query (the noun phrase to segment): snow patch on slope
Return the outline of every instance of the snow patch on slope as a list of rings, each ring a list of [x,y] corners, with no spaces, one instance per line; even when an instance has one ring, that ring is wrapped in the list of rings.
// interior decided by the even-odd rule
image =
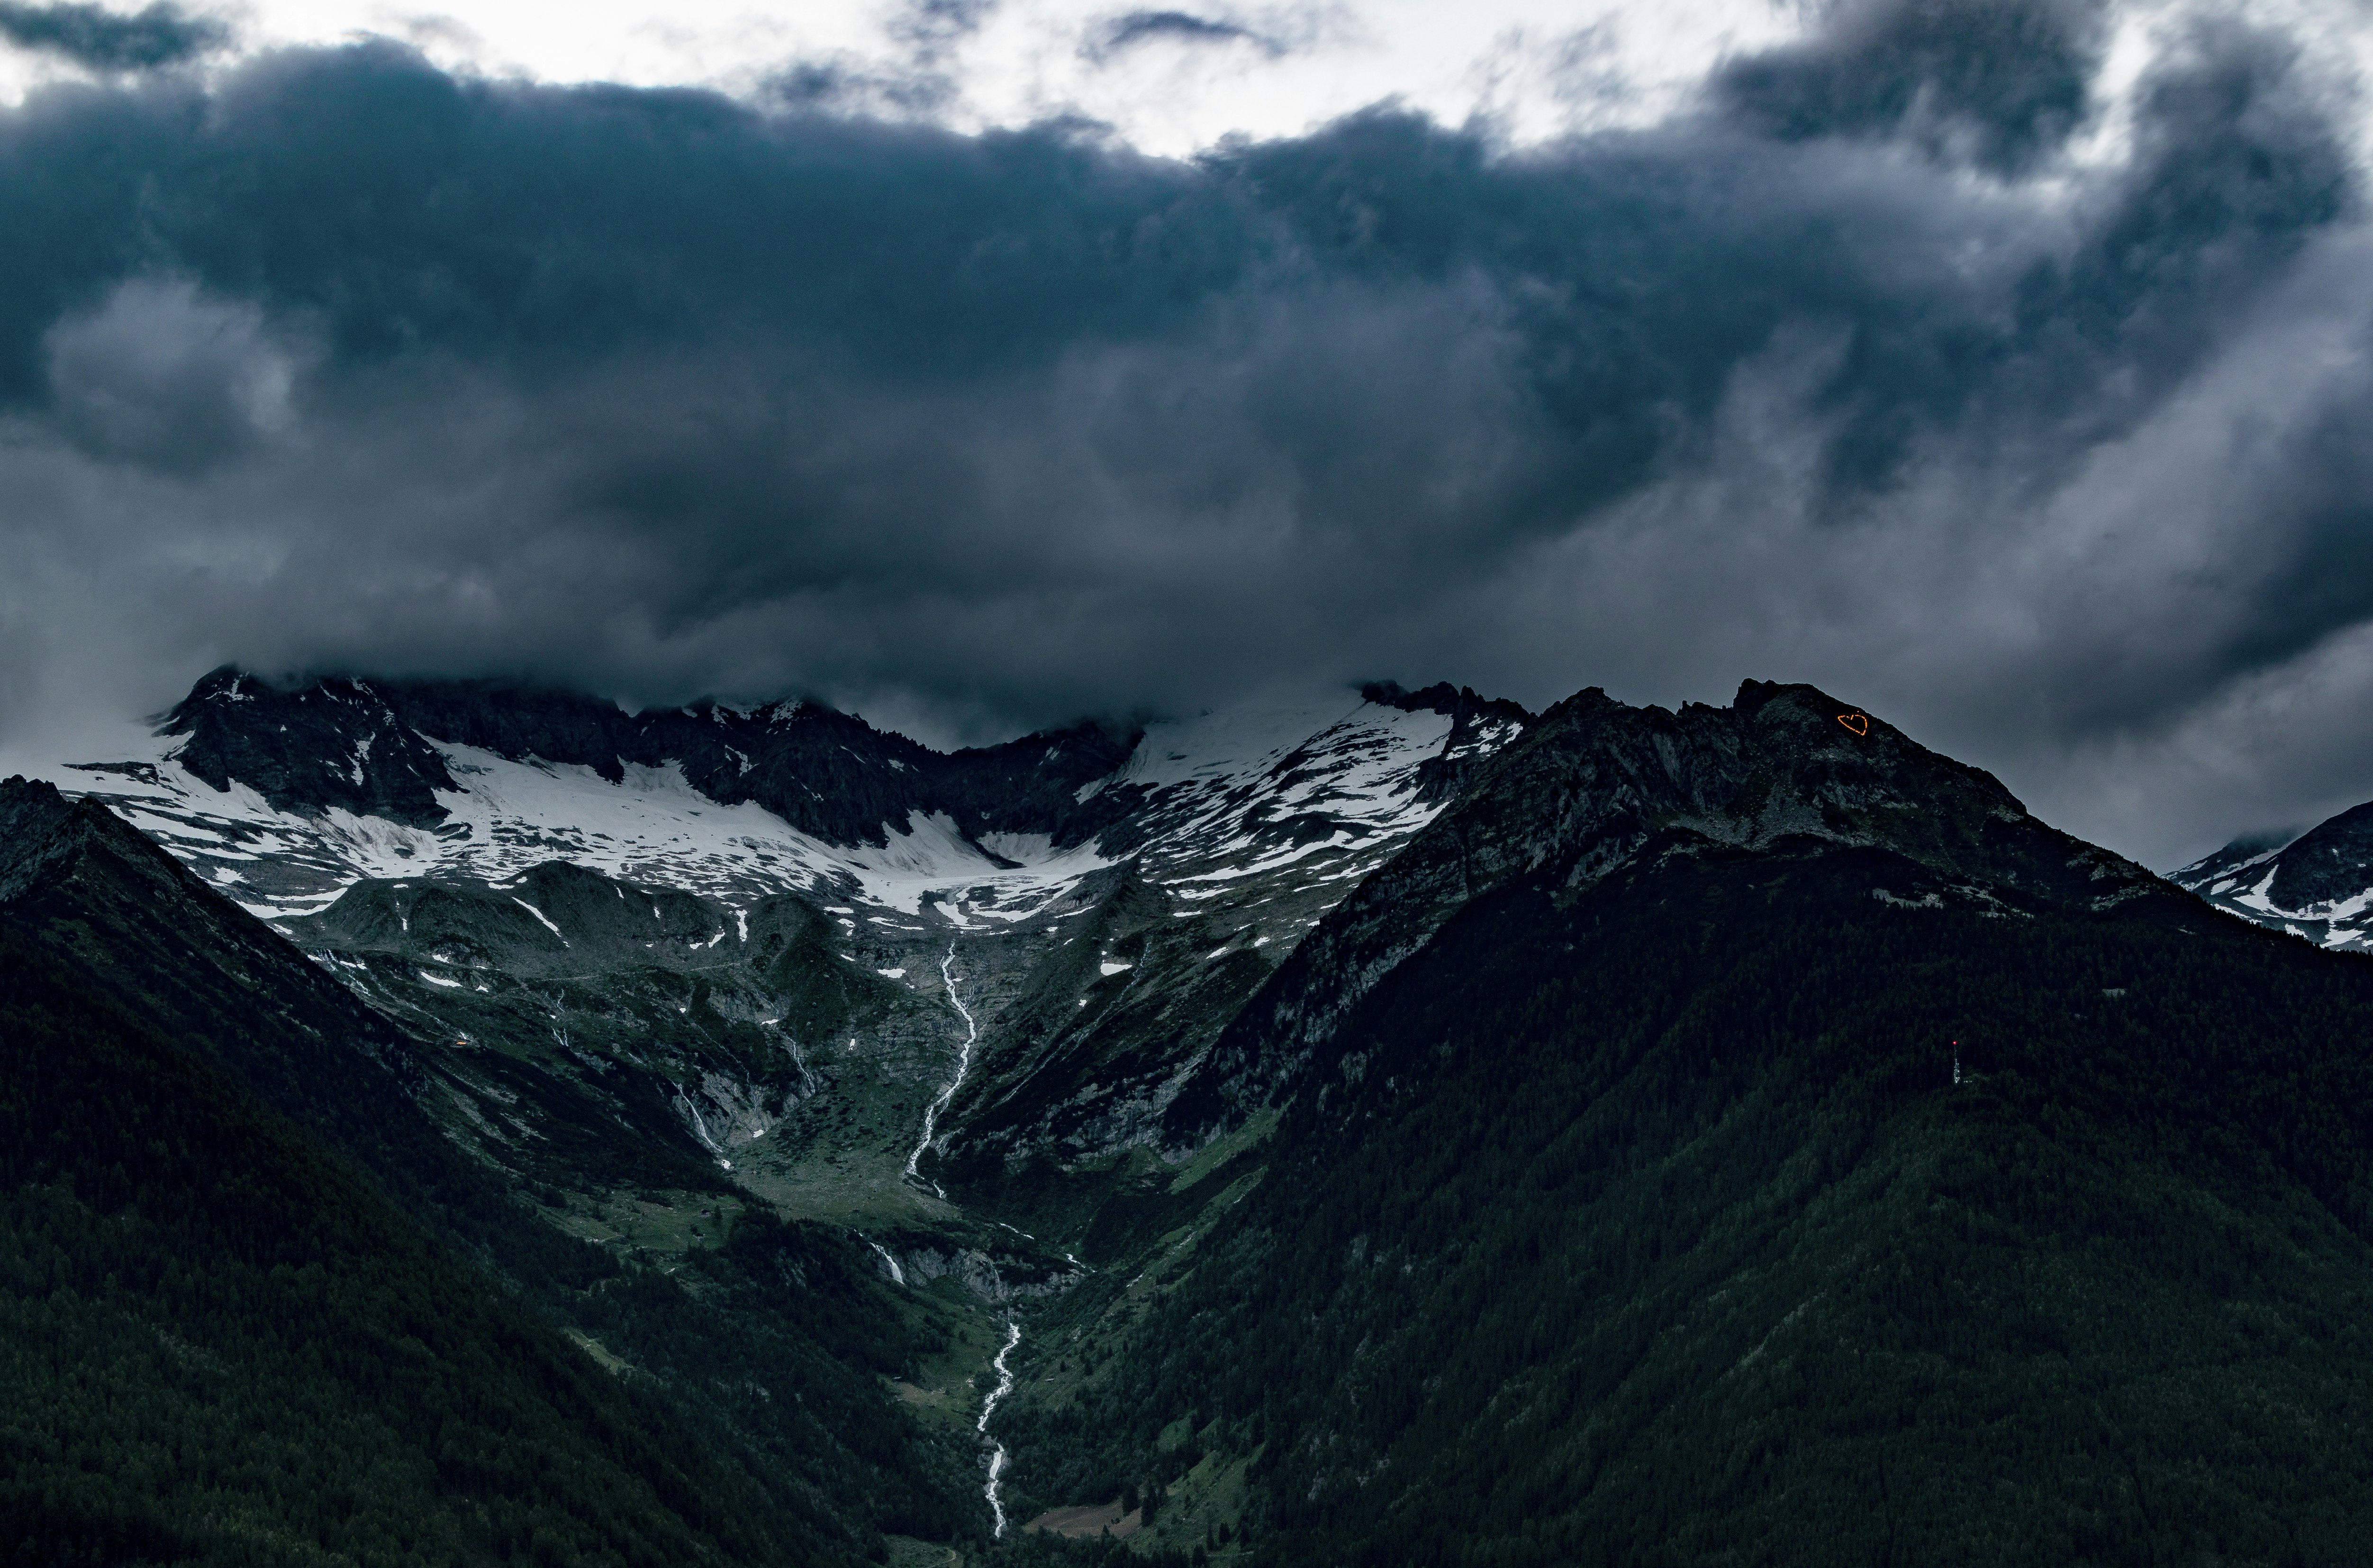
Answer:
[[[1023,920],[1126,853],[1148,880],[1206,914],[1279,927],[1264,936],[1296,938],[1315,916],[1311,897],[1331,904],[1437,811],[1418,798],[1421,766],[1441,755],[1452,723],[1444,714],[1338,702],[1256,708],[1151,724],[1125,765],[1098,784],[1143,790],[1144,802],[1101,842],[1058,850],[1045,834],[996,833],[970,842],[947,814],[917,813],[883,827],[882,846],[824,844],[754,803],[722,805],[692,787],[678,766],[629,766],[615,784],[587,767],[517,758],[452,743],[436,744],[459,789],[437,792],[448,819],[423,828],[333,809],[319,815],[280,813],[243,783],[217,791],[173,760],[180,743],[131,725],[112,733],[102,764],[17,763],[70,792],[97,794],[254,914],[274,920],[316,913],[357,881],[455,876],[504,886],[546,860],[566,860],[639,886],[679,888],[734,908],[738,940],[748,942],[747,909],[760,898],[790,892],[830,902],[885,931],[977,929]],[[1289,892],[1294,909],[1264,907]],[[1514,733],[1484,735],[1487,752]]]

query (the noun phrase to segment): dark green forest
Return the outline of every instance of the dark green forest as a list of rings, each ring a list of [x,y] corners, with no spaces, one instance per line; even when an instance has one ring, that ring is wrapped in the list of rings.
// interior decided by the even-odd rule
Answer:
[[[848,1239],[753,1211],[717,1247],[694,1249],[674,1277],[580,1246],[573,1288],[545,1274],[523,1295],[507,1293],[385,1202],[371,1184],[169,1037],[91,993],[81,973],[0,930],[0,1554],[12,1563],[499,1563],[819,1562],[883,1557],[881,1531],[971,1535],[972,1455],[926,1438],[883,1394],[877,1377],[931,1347],[929,1328],[884,1305]],[[629,1368],[613,1376],[553,1329],[542,1307],[602,1340]]]
[[[744,1485],[684,1445],[666,1445],[666,1414],[455,1263],[372,1193],[251,1099],[126,1013],[88,996],[74,973],[0,932],[0,1367],[1,1550],[20,1563],[657,1563],[823,1561]]]
[[[1105,1354],[1111,1364],[1070,1404],[1017,1413],[1007,1436],[1030,1492],[1046,1498],[1159,1489],[1212,1448],[1252,1458],[1247,1524],[1262,1563],[2361,1562],[2373,1474],[2373,965],[2235,922],[2170,892],[2090,914],[1890,907],[1869,890],[1905,883],[1905,862],[1878,851],[1654,859],[1563,905],[1549,873],[1478,901],[1362,1001],[1288,1113],[1257,1194],[1199,1240],[1200,1262]],[[1043,1330],[1054,1340],[1097,1319],[1084,1298]]]

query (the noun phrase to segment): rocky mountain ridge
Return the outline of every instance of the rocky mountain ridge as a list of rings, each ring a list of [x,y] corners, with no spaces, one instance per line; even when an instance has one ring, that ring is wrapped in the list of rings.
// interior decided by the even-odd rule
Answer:
[[[522,761],[583,767],[614,786],[629,767],[677,767],[691,789],[722,806],[755,802],[796,829],[834,844],[880,846],[914,815],[946,814],[969,843],[993,833],[1042,833],[1057,845],[1071,846],[1126,812],[1132,799],[1125,790],[1092,805],[1081,790],[1123,765],[1140,732],[1089,723],[944,755],[811,700],[776,701],[743,709],[710,701],[628,714],[613,703],[567,690],[502,683],[322,679],[285,688],[228,665],[207,674],[164,718],[158,732],[179,742],[173,755],[190,773],[223,792],[236,780],[254,790],[277,811],[316,814],[333,808],[420,828],[436,828],[450,814],[438,794],[462,790],[438,748],[439,742]]]
[[[1629,865],[1741,852],[1794,856],[1830,849],[1883,848],[1900,858],[1889,885],[1872,885],[1873,899],[1919,909],[1963,907],[2014,919],[2041,907],[2105,909],[2167,886],[2143,867],[2040,823],[1990,774],[1920,747],[1895,728],[1812,687],[1747,681],[1730,707],[1630,708],[1594,687],[1556,705],[1480,769],[1472,786],[1338,908],[1215,1045],[1215,1071],[1170,1111],[1165,1136],[1188,1148],[1243,1120],[1292,1081],[1374,985],[1428,942],[1450,915],[1517,878],[1548,879],[1570,901]]]

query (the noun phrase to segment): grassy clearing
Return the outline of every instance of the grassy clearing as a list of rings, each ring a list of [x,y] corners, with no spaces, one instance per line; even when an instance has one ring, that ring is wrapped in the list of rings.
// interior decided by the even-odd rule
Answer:
[[[1275,1106],[1266,1106],[1246,1121],[1245,1125],[1209,1143],[1182,1165],[1170,1184],[1169,1190],[1175,1194],[1190,1188],[1213,1171],[1245,1152],[1267,1141],[1276,1129],[1280,1113]]]
[[[564,1328],[562,1331],[566,1337],[575,1343],[605,1370],[614,1375],[626,1371],[628,1363],[612,1353],[596,1339],[575,1328]]]
[[[787,1217],[840,1224],[860,1229],[927,1224],[959,1217],[959,1211],[903,1177],[900,1161],[839,1156],[736,1170],[745,1187]]]
[[[1022,1527],[1025,1532],[1047,1532],[1070,1539],[1084,1539],[1108,1535],[1114,1539],[1128,1539],[1142,1527],[1142,1510],[1123,1511],[1119,1499],[1105,1504],[1070,1506],[1046,1510]]]
[[[1246,1470],[1257,1455],[1230,1456],[1214,1449],[1170,1486],[1152,1525],[1132,1539],[1131,1546],[1153,1550],[1190,1550],[1202,1546],[1214,1560],[1238,1554],[1238,1537],[1247,1497]],[[1218,1441],[1220,1423],[1212,1422],[1202,1434],[1207,1444]],[[1175,1446],[1165,1431],[1163,1447]]]
[[[719,1246],[733,1224],[754,1206],[750,1200],[713,1192],[658,1191],[619,1188],[596,1196],[570,1194],[564,1207],[544,1209],[546,1219],[568,1235],[620,1248],[673,1257],[696,1247]]]

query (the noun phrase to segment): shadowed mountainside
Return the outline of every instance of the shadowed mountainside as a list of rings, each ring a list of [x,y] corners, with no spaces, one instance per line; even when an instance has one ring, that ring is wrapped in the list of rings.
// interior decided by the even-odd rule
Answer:
[[[2036,823],[1992,778],[1929,753],[1813,689],[1749,685],[1731,709],[1631,710],[1590,692],[1558,708],[1330,918],[1228,1030],[1240,1098],[1199,1107],[1227,1129],[1258,1110],[1278,1131],[1199,1181],[1257,1178],[1229,1206],[1170,1210],[1160,1263],[1135,1280],[1094,1280],[1035,1328],[1057,1346],[1007,1427],[1024,1506],[1126,1494],[1163,1500],[1151,1544],[1249,1538],[1263,1562],[1690,1563],[1876,1562],[2351,1562],[2373,1509],[2373,967],[2227,919],[2136,868]]]

